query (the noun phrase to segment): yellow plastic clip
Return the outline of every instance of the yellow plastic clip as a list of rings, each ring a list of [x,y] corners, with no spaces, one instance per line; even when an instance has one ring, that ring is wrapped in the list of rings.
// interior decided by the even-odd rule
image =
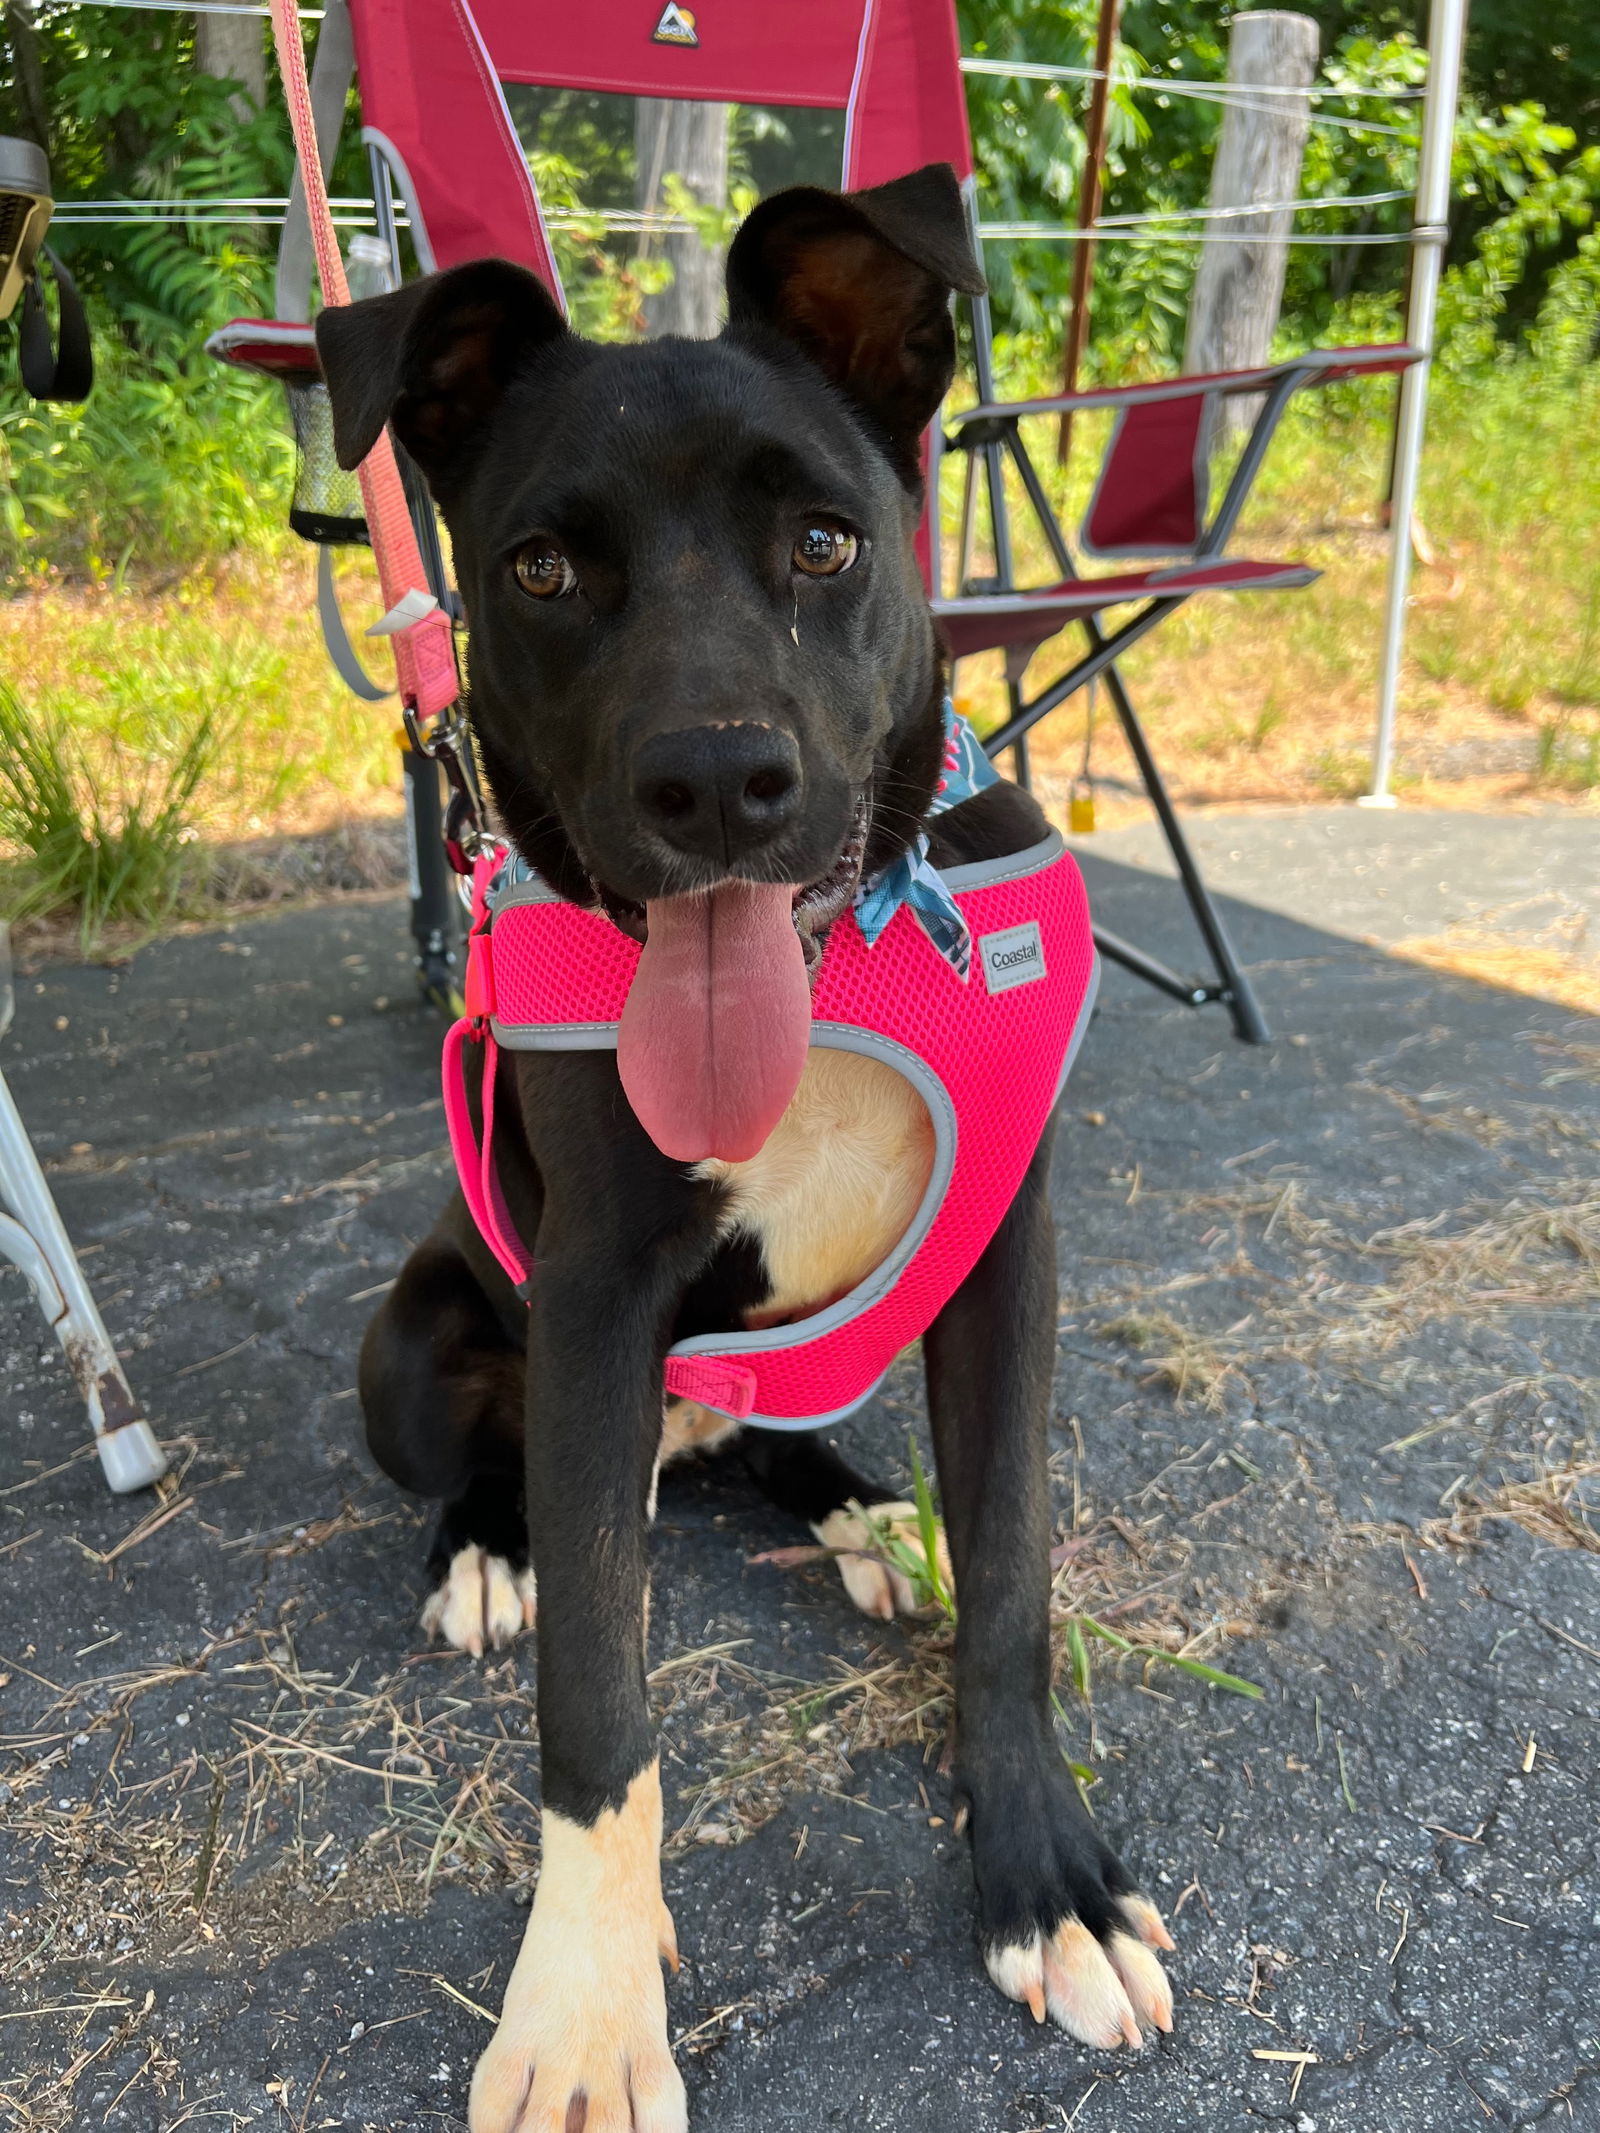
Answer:
[[[1074,834],[1088,834],[1094,832],[1096,825],[1094,788],[1088,777],[1079,777],[1073,781],[1069,796],[1069,829]]]

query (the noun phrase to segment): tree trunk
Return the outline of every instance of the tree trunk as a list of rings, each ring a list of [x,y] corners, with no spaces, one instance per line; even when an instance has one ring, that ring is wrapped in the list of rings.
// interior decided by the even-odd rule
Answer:
[[[665,209],[664,180],[674,172],[703,206],[726,207],[730,106],[673,99],[639,98],[636,105],[637,196],[641,210]],[[713,338],[721,323],[723,248],[704,244],[692,230],[644,237],[639,248],[641,259],[653,251],[673,266],[673,280],[667,288],[644,299],[646,331],[652,338],[667,334]]]
[[[22,135],[49,154],[51,146],[48,105],[38,33],[29,0],[7,0],[4,20],[7,41],[11,50],[17,121]]]
[[[1267,361],[1281,304],[1292,215],[1281,209],[1272,213],[1229,215],[1208,226],[1218,241],[1205,244],[1192,298],[1185,353],[1185,370],[1200,373],[1253,367]],[[1227,104],[1213,171],[1210,206],[1230,209],[1297,198],[1310,114],[1309,99],[1294,95],[1271,94]],[[1233,89],[1310,87],[1319,59],[1319,29],[1308,16],[1276,10],[1236,14],[1232,23],[1228,82]],[[1228,426],[1240,428],[1254,416],[1250,404],[1235,398],[1226,403]]]
[[[202,13],[196,17],[195,58],[198,70],[216,78],[238,82],[240,92],[231,101],[241,123],[245,123],[264,107],[266,88],[266,64],[263,22],[259,16]]]

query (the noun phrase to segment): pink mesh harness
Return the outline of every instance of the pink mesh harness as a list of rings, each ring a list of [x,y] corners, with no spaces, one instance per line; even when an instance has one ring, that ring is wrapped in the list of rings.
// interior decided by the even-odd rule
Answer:
[[[1098,972],[1084,887],[1075,863],[1055,834],[1010,858],[947,870],[943,877],[971,928],[973,965],[965,983],[903,907],[869,949],[851,912],[833,925],[813,993],[813,1045],[859,1052],[888,1062],[909,1079],[927,1104],[936,1139],[932,1175],[911,1226],[887,1260],[843,1298],[795,1324],[682,1339],[666,1355],[665,1391],[758,1426],[795,1430],[837,1420],[868,1399],[897,1355],[923,1334],[981,1256],[1021,1184],[1089,1018]],[[445,1112],[462,1189],[484,1239],[524,1295],[535,1264],[507,1213],[492,1157],[497,1050],[612,1049],[640,948],[602,917],[559,900],[536,879],[487,895],[493,862],[478,863],[464,1015],[447,1036],[444,1063]],[[463,1074],[468,1044],[484,1047],[481,1137],[473,1121]]]

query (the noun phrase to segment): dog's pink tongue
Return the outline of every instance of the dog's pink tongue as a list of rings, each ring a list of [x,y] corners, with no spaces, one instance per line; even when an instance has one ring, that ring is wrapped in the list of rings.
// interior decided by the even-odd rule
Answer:
[[[759,1152],[796,1091],[810,1041],[811,1000],[803,950],[792,920],[793,889],[789,886],[732,882],[705,894],[652,901],[647,907],[648,934],[621,1018],[617,1058],[623,1087],[634,1112],[658,1148],[676,1161],[747,1160]]]

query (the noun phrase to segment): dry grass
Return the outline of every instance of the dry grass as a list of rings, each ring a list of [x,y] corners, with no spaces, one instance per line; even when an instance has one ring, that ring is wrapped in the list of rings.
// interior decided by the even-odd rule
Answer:
[[[1403,940],[1390,946],[1388,952],[1440,971],[1501,989],[1543,999],[1582,1013],[1600,1015],[1600,961],[1579,947],[1562,947],[1513,939],[1477,922],[1457,925],[1440,935]]]
[[[1163,1381],[1179,1401],[1192,1394],[1214,1409],[1223,1405],[1229,1381],[1246,1391],[1251,1361],[1332,1362],[1347,1367],[1378,1358],[1442,1319],[1480,1326],[1512,1312],[1587,1313],[1600,1307],[1600,1193],[1586,1177],[1562,1175],[1528,1181],[1499,1202],[1472,1204],[1361,1233],[1347,1212],[1313,1204],[1299,1179],[1239,1192],[1171,1195],[1178,1208],[1231,1225],[1236,1249],[1228,1271],[1256,1284],[1258,1307],[1234,1328],[1211,1332],[1146,1305],[1147,1290],[1125,1292],[1129,1311],[1100,1323],[1101,1334],[1140,1350],[1157,1348],[1148,1382]],[[1292,1283],[1264,1274],[1251,1249],[1272,1239],[1295,1252],[1301,1272]],[[1181,1276],[1160,1285],[1162,1295],[1190,1283]]]
[[[856,1757],[913,1744],[930,1769],[947,1770],[953,1699],[954,1624],[943,1616],[931,1622],[904,1622],[858,1660],[835,1659],[822,1681],[801,1682],[749,1664],[742,1639],[671,1659],[651,1679],[669,1697],[662,1711],[669,1803],[677,1742],[710,1768],[679,1788],[668,1814],[667,1850],[737,1843],[760,1827],[796,1792],[857,1795]],[[1244,1601],[1221,1606],[1182,1599],[1176,1589],[1194,1553],[1187,1538],[1159,1533],[1162,1517],[1153,1513],[1144,1525],[1117,1514],[1065,1539],[1055,1550],[1051,1614],[1056,1680],[1088,1689],[1084,1624],[1102,1670],[1206,1668],[1229,1637],[1249,1631]],[[823,1549],[781,1550],[778,1567],[832,1580]]]
[[[1133,1348],[1147,1368],[1141,1383],[1165,1385],[1180,1406],[1193,1397],[1212,1413],[1222,1410],[1229,1381],[1237,1376],[1236,1365],[1220,1356],[1215,1341],[1166,1311],[1137,1312],[1103,1322],[1098,1329],[1105,1338]]]
[[[200,797],[197,823],[207,838],[226,843],[283,833],[327,831],[357,819],[398,813],[397,720],[391,707],[362,705],[346,693],[328,666],[315,625],[313,556],[299,543],[282,560],[236,556],[214,571],[139,590],[125,586],[50,586],[0,603],[0,668],[24,708],[66,718],[109,773],[118,759],[157,758],[206,711],[214,716],[224,737],[219,760]],[[341,574],[341,588],[352,627],[378,610],[375,581],[364,559]],[[367,645],[368,667],[379,673],[383,655]]]
[[[227,901],[338,884],[295,880],[296,860],[266,846],[287,834],[339,832],[399,813],[392,712],[354,702],[330,673],[314,626],[312,555],[293,543],[281,558],[238,554],[201,575],[86,585],[49,584],[0,605],[0,666],[23,706],[67,718],[108,775],[160,758],[209,711],[225,736],[217,767],[200,796],[196,824],[208,844],[259,844],[216,888]],[[1408,805],[1600,808],[1600,644],[1600,566],[1591,541],[1600,485],[1600,380],[1531,403],[1490,380],[1440,398],[1431,426],[1427,517],[1437,561],[1420,572],[1401,730],[1402,796]],[[1349,797],[1363,786],[1386,544],[1373,514],[1385,449],[1382,388],[1319,420],[1309,401],[1286,429],[1244,533],[1251,552],[1304,555],[1326,571],[1307,593],[1194,601],[1125,662],[1162,760],[1186,806],[1245,806]],[[1052,718],[1034,739],[1041,796],[1062,817],[1083,742],[1082,700]],[[1094,749],[1103,824],[1141,813],[1132,766],[1103,704]],[[959,686],[980,715],[1000,709],[999,665],[992,657],[966,663]],[[377,612],[369,562],[346,571],[344,595],[353,623]],[[1068,517],[1082,505],[1100,438],[1085,424]],[[1537,975],[1551,997],[1578,998],[1579,979],[1552,966]],[[1045,558],[1023,543],[1025,572],[1046,576]],[[1513,959],[1481,968],[1493,980],[1514,978]],[[1464,970],[1473,944],[1450,944]]]
[[[1600,1459],[1583,1459],[1524,1480],[1477,1488],[1469,1483],[1454,1494],[1448,1516],[1426,1522],[1422,1536],[1435,1545],[1463,1546],[1476,1542],[1490,1526],[1513,1523],[1542,1545],[1600,1554],[1600,1529],[1595,1520],[1600,1508]]]

